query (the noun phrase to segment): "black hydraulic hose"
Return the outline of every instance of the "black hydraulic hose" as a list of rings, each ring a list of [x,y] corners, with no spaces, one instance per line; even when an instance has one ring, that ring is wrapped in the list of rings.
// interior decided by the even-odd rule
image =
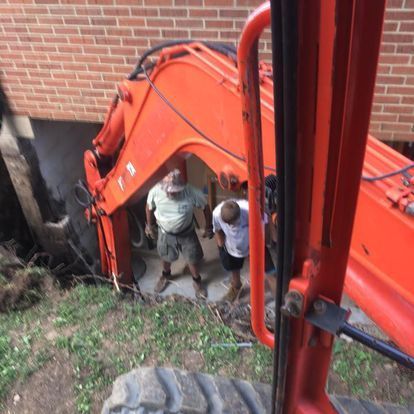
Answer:
[[[285,380],[280,376],[279,363],[279,358],[281,326],[281,314],[280,310],[283,303],[283,295],[282,291],[283,285],[284,261],[284,239],[285,219],[285,197],[284,145],[283,134],[284,136],[283,119],[283,76],[282,25],[281,4],[281,0],[271,0],[271,25],[272,45],[273,75],[276,80],[273,84],[274,98],[274,112],[275,122],[274,122],[276,146],[276,174],[279,178],[279,182],[276,205],[278,221],[277,230],[277,269],[275,307],[275,345],[273,353],[273,361],[272,414],[275,414],[277,408],[280,404],[280,383]]]
[[[373,182],[381,180],[400,174],[402,174],[407,171],[413,168],[414,168],[414,163],[406,166],[402,168],[382,175],[369,177],[370,176],[362,176],[361,179],[368,182]]]
[[[129,81],[135,79],[137,75],[143,73],[143,66],[147,58],[153,54],[165,48],[174,46],[182,44],[190,44],[196,42],[195,40],[182,39],[178,40],[172,40],[161,43],[145,51],[139,59],[134,70],[128,77]],[[207,42],[200,42],[209,48],[229,57],[236,63],[237,61],[237,52],[235,47],[231,45],[223,43]]]
[[[289,0],[272,0],[271,5],[272,44],[274,83],[276,139],[276,163],[279,189],[277,196],[278,229],[277,258],[277,280],[275,318],[275,340],[274,363],[274,390],[272,412],[278,414],[283,412],[287,369],[288,347],[290,332],[290,319],[282,314],[281,309],[293,271],[296,200],[296,166],[297,110],[297,75],[298,19],[297,2]]]
[[[410,369],[414,370],[414,358],[409,355],[390,345],[385,342],[373,337],[370,335],[346,322],[345,322],[341,329],[339,333],[341,333],[355,340],[376,351],[389,358]]]
[[[215,140],[211,138],[206,134],[181,112],[176,108],[173,104],[157,87],[152,81],[149,76],[146,70],[145,66],[142,67],[143,74],[146,80],[151,87],[154,91],[173,112],[174,112],[196,132],[206,140],[219,149],[228,155],[238,160],[245,162],[246,160],[244,157],[237,154],[216,142]],[[275,172],[275,169],[269,166],[264,166],[265,169]]]

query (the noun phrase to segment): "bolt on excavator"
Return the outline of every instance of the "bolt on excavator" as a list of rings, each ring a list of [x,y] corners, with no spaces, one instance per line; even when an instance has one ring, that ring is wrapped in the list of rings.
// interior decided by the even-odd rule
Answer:
[[[410,173],[414,167],[412,163],[368,134],[384,14],[385,0],[307,1],[276,0],[262,4],[246,21],[237,49],[226,44],[181,40],[167,42],[145,52],[128,78],[120,82],[102,128],[84,157],[87,199],[86,216],[96,227],[99,243],[101,270],[116,286],[133,284],[129,231],[126,207],[140,198],[169,171],[191,155],[195,155],[214,171],[221,186],[235,192],[244,181],[248,183],[251,297],[251,323],[258,340],[274,349],[274,375],[272,413],[329,413],[337,410],[325,391],[334,340],[338,334],[347,335],[410,368],[414,368],[414,283],[410,255],[414,241],[414,177]],[[264,321],[264,245],[265,177],[274,173],[278,178],[278,189],[274,195],[277,214],[277,282],[274,330],[269,330]],[[344,290],[391,339],[396,346],[378,340],[347,323],[348,313],[339,305]],[[259,62],[258,43],[263,30],[271,26],[273,65]]]

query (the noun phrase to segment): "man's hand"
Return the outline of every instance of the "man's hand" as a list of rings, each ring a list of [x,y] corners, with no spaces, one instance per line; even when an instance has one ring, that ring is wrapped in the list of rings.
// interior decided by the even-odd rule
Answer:
[[[146,224],[145,228],[145,232],[146,236],[152,239],[152,240],[156,240],[157,238],[157,226],[153,224]]]
[[[202,236],[204,238],[212,239],[214,236],[214,234],[212,226],[209,226],[205,228],[203,233]]]

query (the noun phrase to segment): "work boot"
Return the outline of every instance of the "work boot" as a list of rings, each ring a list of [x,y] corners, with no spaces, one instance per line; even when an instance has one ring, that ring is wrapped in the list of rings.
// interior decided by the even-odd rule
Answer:
[[[193,285],[195,292],[195,294],[196,298],[202,300],[207,298],[207,291],[202,282],[202,280],[200,276],[198,279],[194,279],[193,277]]]
[[[237,299],[242,288],[242,285],[238,286],[240,287],[235,287],[232,285],[231,285],[226,293],[221,300],[224,301],[231,302],[231,303],[235,301]]]
[[[157,294],[159,294],[166,289],[169,284],[171,277],[171,273],[170,271],[168,272],[163,271],[161,276],[157,282],[155,286],[154,291]]]

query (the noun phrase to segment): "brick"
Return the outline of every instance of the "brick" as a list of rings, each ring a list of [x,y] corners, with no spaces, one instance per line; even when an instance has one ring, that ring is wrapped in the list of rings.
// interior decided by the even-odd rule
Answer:
[[[410,21],[414,20],[414,10],[397,10],[399,11],[391,10],[386,10],[385,16],[385,20],[390,21]],[[408,5],[414,1],[412,0],[406,0],[407,2],[406,7],[414,9],[414,6],[412,6]]]
[[[191,30],[190,35],[191,38],[196,39],[204,40],[205,39],[217,39],[217,32],[213,31],[199,30]]]
[[[172,6],[173,4],[173,0],[144,0],[144,5],[147,6],[161,6],[159,7],[166,6]]]
[[[138,38],[134,37],[136,38],[123,38],[122,41],[122,45],[125,46],[148,47],[149,46],[148,43],[148,39],[144,39]]]
[[[414,44],[410,44],[412,45],[397,45],[396,53],[407,54],[413,54],[414,52]]]
[[[403,0],[387,0],[386,4],[386,8],[389,9],[398,8],[398,9],[402,7],[403,3]]]
[[[374,102],[377,103],[392,103],[396,104],[400,103],[400,99],[401,100],[399,96],[391,95],[375,95],[374,98]]]
[[[385,54],[381,55],[379,60],[380,64],[405,64],[409,63],[410,59],[410,57],[409,56],[397,55],[389,55],[391,54],[383,55]]]
[[[131,6],[130,11],[131,16],[150,16],[155,17],[159,16],[159,9],[153,8],[136,7],[132,7]]]
[[[84,45],[82,48],[82,49],[85,54],[108,54],[109,50],[109,48],[105,46],[92,46]]]
[[[384,105],[383,112],[386,113],[399,113],[397,114],[403,113],[410,114],[414,113],[414,107],[410,106],[396,105]]]
[[[91,64],[87,66],[89,72],[100,72],[98,73],[107,72],[113,72],[113,68],[111,65],[99,64]],[[96,79],[96,76],[95,77]]]
[[[58,45],[57,48],[58,52],[63,53],[72,53],[70,54],[78,53],[82,53],[82,47],[74,45]]]
[[[390,54],[395,53],[397,46],[396,44],[390,44],[385,43],[381,44],[380,51],[381,54]]]
[[[214,7],[219,6],[232,7],[234,6],[234,2],[230,0],[205,0],[204,2],[206,7]]]
[[[234,27],[233,20],[205,20],[205,27],[208,28],[227,29],[231,29]]]
[[[63,18],[55,16],[39,16],[37,17],[39,25],[40,24],[55,25],[62,25],[63,23]]]
[[[100,55],[99,60],[101,63],[115,64],[115,65],[124,63],[123,62],[123,58],[122,57],[114,56],[101,56]]]
[[[121,38],[119,37],[98,36],[97,36],[95,38],[94,36],[95,43],[98,45],[120,45],[121,43]]]
[[[87,44],[95,44],[95,38],[90,36],[71,36],[69,39],[71,44],[82,44],[80,45]]]
[[[387,89],[387,93],[391,94],[404,95],[414,95],[414,87],[404,86],[389,86]]]
[[[162,37],[166,39],[183,38],[188,38],[189,36],[189,31],[187,30],[170,29],[166,29],[161,31],[162,33]]]
[[[174,5],[177,6],[203,6],[203,0],[174,0]]]
[[[152,26],[164,28],[162,27],[173,27],[174,24],[172,19],[164,18],[146,18],[146,20],[147,26],[151,27]]]
[[[405,75],[414,74],[414,66],[392,66],[391,69],[391,73],[396,74],[400,74]]]
[[[66,81],[70,79],[74,80],[76,79],[76,75],[73,73],[67,71],[63,72],[58,72],[52,71],[51,74],[52,78],[55,79],[60,79],[64,81]]]
[[[105,33],[109,36],[123,36],[121,37],[127,36],[131,36],[133,33],[132,28],[114,28],[110,27],[112,28],[107,28],[105,29]]]
[[[145,38],[152,37],[152,38],[161,36],[161,31],[160,29],[150,28],[136,28],[133,30],[134,36],[145,37]]]
[[[218,16],[218,11],[214,9],[189,9],[189,16],[192,17],[209,17],[214,18]]]
[[[162,17],[187,17],[189,12],[189,10],[184,8],[160,8],[159,11],[159,15]]]
[[[249,13],[248,12],[247,10],[227,9],[222,9],[224,10],[219,10],[219,15],[220,17],[236,19],[237,18],[247,19]]]
[[[50,14],[55,15],[63,16],[64,15],[75,15],[75,9],[72,7],[65,7],[59,6],[57,7],[49,7],[48,10]]]
[[[188,19],[175,19],[175,27],[178,28],[186,29],[191,28],[203,28],[203,21],[199,19],[190,19],[186,18]]]
[[[136,56],[136,53],[135,48],[130,47],[126,47],[122,46],[123,47],[116,47],[118,48],[111,47],[110,50],[111,55],[133,56]]]
[[[54,30],[52,27],[40,26],[30,26],[29,28],[29,32],[33,33],[44,34],[50,34],[54,33]],[[55,33],[59,34],[60,33],[56,32]]]
[[[89,18],[87,17],[81,17],[77,16],[79,17],[64,17],[64,24],[67,25],[82,25],[86,26],[89,25]]]
[[[385,33],[384,35],[383,33],[382,41],[385,43],[412,43],[414,39],[414,34],[402,33]]]
[[[13,20],[15,24],[21,24],[25,23],[26,24],[33,23],[37,23],[37,18],[35,17],[17,16],[14,16],[13,19],[10,17],[7,18],[11,21],[10,22]],[[8,23],[6,22],[2,21],[4,22],[2,23]]]
[[[411,125],[411,129],[413,127],[414,123],[414,119],[412,115],[399,114],[398,117],[398,121],[404,123],[408,123]]]
[[[86,6],[88,7],[78,7],[75,9],[76,15],[81,16],[100,16],[104,13],[103,12],[101,7],[92,7]]]
[[[48,8],[43,6],[29,7],[25,6],[24,11],[25,14],[37,14],[35,15],[47,14],[48,12]],[[1,13],[1,9],[0,11]]]
[[[405,79],[403,76],[397,76],[385,75],[384,75],[377,76],[377,80],[376,78],[377,83],[382,84],[389,84],[400,85],[404,83]]]
[[[399,132],[397,133],[393,133],[393,137],[395,140],[408,141],[414,141],[414,132],[409,133],[405,133]]]
[[[394,123],[382,123],[381,126],[381,130],[386,131],[411,132],[411,130],[412,124]]]
[[[114,82],[95,81],[94,83],[92,80],[92,87],[95,89],[101,89],[105,90],[106,89],[110,89],[115,90],[115,86],[116,86]]]
[[[398,119],[398,114],[386,114],[382,113],[378,114],[377,113],[373,113],[371,116],[371,121],[378,122],[378,123],[385,122],[396,122]]]
[[[406,32],[413,33],[414,31],[414,22],[401,22],[399,31],[402,32]]]
[[[140,27],[145,26],[145,20],[144,18],[136,17],[123,17],[118,19],[119,25],[122,26]]]
[[[104,28],[88,27],[83,27],[79,28],[80,35],[105,35],[105,30]]]
[[[130,10],[127,8],[121,8],[117,7],[119,8],[104,8],[103,11],[103,15],[106,16],[129,16],[130,14]]]
[[[112,17],[91,17],[90,20],[91,20],[91,24],[97,26],[101,25],[102,26],[117,26],[117,19]]]

